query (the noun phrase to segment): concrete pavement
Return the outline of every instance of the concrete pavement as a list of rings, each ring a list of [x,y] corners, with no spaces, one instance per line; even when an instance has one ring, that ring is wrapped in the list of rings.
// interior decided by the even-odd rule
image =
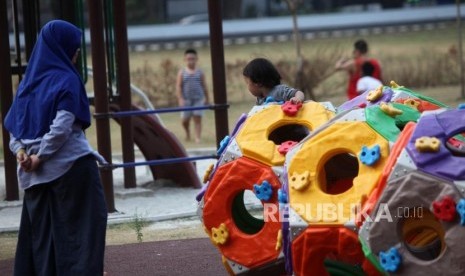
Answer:
[[[115,205],[117,212],[109,214],[108,224],[128,222],[137,217],[141,218],[147,221],[160,221],[195,216],[197,209],[197,202],[195,198],[201,189],[179,187],[168,181],[160,181],[154,182],[150,171],[147,166],[136,167],[137,188],[132,189],[125,189],[123,181],[124,177],[122,168],[113,170],[115,199]],[[22,201],[23,191],[20,191],[20,200],[16,201],[0,201],[0,232],[18,231],[19,227],[20,216],[22,207]],[[205,160],[198,160],[196,163],[197,172],[200,178],[203,178],[204,172],[210,165],[215,163],[217,159],[209,159]],[[0,198],[5,198],[5,185],[4,174],[0,172]],[[189,151],[189,155],[204,155],[213,153],[215,148],[208,148],[201,151],[197,150],[194,152]],[[114,158],[113,162],[123,162],[117,158]],[[135,161],[142,161],[140,155]]]

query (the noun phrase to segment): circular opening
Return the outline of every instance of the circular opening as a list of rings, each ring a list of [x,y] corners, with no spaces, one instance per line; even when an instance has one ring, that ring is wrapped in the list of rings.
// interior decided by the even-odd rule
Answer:
[[[235,224],[238,229],[247,234],[255,234],[259,232],[263,227],[265,223],[263,217],[263,206],[261,202],[255,195],[252,191],[246,190],[238,193],[235,197],[233,201],[232,208],[232,217]]]
[[[446,145],[447,148],[454,156],[465,157],[465,132],[457,134],[451,137],[447,140]]]
[[[444,236],[445,234],[444,230],[441,224],[432,213],[428,209],[424,209],[420,207],[409,208],[407,212],[402,212],[404,215],[408,213],[408,217],[403,217],[401,223],[402,227],[401,231],[402,235],[402,242],[410,253],[415,257],[421,260],[430,261],[438,258],[445,248]],[[421,208],[421,212],[418,212],[419,208]]]
[[[324,173],[320,174],[320,183],[322,183],[321,187],[322,191],[328,194],[339,194],[343,193],[348,190],[353,186],[353,180],[358,174],[359,167],[358,166],[358,161],[357,157],[349,153],[340,153],[330,158],[324,165]]]
[[[268,140],[273,141],[275,145],[280,145],[284,142],[288,141],[292,141],[299,142],[305,138],[310,132],[308,128],[302,125],[296,124],[288,124],[290,125],[285,125],[277,128],[272,131],[268,136]]]

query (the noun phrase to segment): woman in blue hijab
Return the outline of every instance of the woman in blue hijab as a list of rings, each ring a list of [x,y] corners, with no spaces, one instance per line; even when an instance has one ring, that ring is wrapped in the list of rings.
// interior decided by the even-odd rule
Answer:
[[[59,20],[49,22],[42,28],[26,69],[25,76],[20,84],[12,105],[4,121],[4,126],[10,133],[10,150],[16,155],[18,162],[18,176],[20,187],[24,189],[24,196],[14,271],[14,275],[103,275],[103,269],[107,212],[96,160],[104,162],[103,158],[93,150],[85,136],[84,130],[90,126],[90,117],[89,104],[84,85],[75,67],[81,42],[81,31],[70,23]]]

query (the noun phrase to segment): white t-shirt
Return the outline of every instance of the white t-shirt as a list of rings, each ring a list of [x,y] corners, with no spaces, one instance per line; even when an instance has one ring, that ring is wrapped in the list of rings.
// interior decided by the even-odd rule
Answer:
[[[361,94],[368,90],[373,90],[379,88],[379,86],[383,85],[381,81],[373,77],[369,76],[363,76],[365,77],[361,77],[357,82],[356,89],[358,94]]]

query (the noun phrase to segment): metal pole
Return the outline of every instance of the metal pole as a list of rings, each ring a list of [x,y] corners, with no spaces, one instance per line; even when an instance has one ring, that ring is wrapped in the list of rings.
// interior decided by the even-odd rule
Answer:
[[[458,37],[459,57],[460,69],[460,73],[461,93],[461,98],[465,100],[465,89],[464,68],[463,56],[462,43],[462,26],[460,4],[460,0],[456,0],[457,14],[457,19]]]
[[[132,108],[130,82],[129,59],[128,49],[127,28],[125,2],[124,0],[113,0],[113,4],[115,19],[114,17],[115,43],[116,75],[117,83],[117,89],[119,93],[119,103],[121,111],[130,111]],[[123,162],[128,163],[134,162],[135,158],[134,153],[134,144],[132,118],[130,116],[125,118],[121,118],[121,134],[122,140]],[[136,176],[134,167],[124,168],[124,184],[125,188],[136,188]]]
[[[21,51],[20,38],[19,33],[20,35],[19,22],[19,14],[18,5],[16,0],[13,0],[12,3],[14,22],[14,26],[15,42],[16,62],[18,70],[17,71],[19,81],[23,80],[22,79],[22,76],[24,72],[22,67],[22,55]]]
[[[26,60],[28,61],[30,57],[35,44],[37,39],[37,36],[39,32],[41,27],[38,25],[38,21],[39,11],[37,10],[38,6],[38,1],[33,1],[23,0],[22,5],[23,13],[25,46]]]
[[[144,115],[151,114],[170,113],[183,111],[206,110],[227,109],[229,105],[225,104],[223,105],[212,105],[192,107],[185,107],[165,108],[155,109],[143,110],[139,110],[123,111],[104,113],[95,113],[94,116],[96,118],[102,117],[115,118],[119,118]]]
[[[94,103],[96,113],[109,112],[108,93],[106,79],[105,54],[105,49],[103,29],[104,29],[102,12],[103,10],[101,0],[87,0],[89,13],[89,23],[91,42],[92,61],[93,71],[93,82],[95,94]],[[112,163],[111,143],[110,134],[110,126],[108,118],[96,118],[97,139],[98,149],[99,153],[110,163]],[[113,184],[113,175],[111,170],[100,170],[101,177],[105,195],[108,212],[115,212]]]
[[[0,34],[2,34],[0,41],[0,93],[1,111],[2,121],[6,115],[13,101],[11,64],[9,34],[7,17],[7,5],[6,1],[1,1],[0,6]],[[4,162],[6,198],[7,201],[19,199],[18,183],[16,173],[16,159],[9,149],[9,140],[10,142],[9,132],[2,126],[3,148]]]
[[[208,0],[209,25],[210,37],[210,46],[213,80],[213,88],[214,104],[226,104],[227,102],[224,53],[223,40],[221,1],[215,0]],[[226,109],[217,109],[215,112],[215,119],[216,137],[217,147],[219,147],[220,143],[224,137],[228,135],[229,132],[228,127],[228,113]]]

